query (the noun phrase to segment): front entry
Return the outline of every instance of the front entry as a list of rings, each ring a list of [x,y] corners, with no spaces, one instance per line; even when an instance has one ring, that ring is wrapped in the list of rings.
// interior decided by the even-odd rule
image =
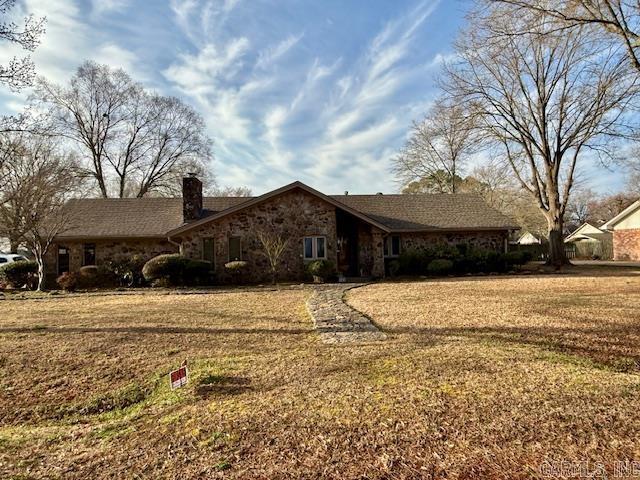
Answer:
[[[358,253],[358,225],[359,219],[347,213],[340,210],[336,210],[337,242],[338,263],[337,268],[344,276],[353,277],[359,276]]]

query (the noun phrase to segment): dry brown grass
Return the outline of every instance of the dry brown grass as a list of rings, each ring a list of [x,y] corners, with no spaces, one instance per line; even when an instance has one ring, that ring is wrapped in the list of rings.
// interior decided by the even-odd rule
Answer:
[[[638,376],[640,276],[632,273],[620,276],[509,277],[377,284],[349,292],[348,301],[371,316],[392,336],[389,341],[371,345],[330,346],[319,343],[303,307],[307,291],[245,292],[187,296],[151,295],[61,298],[1,302],[0,337],[1,390],[0,399],[0,478],[441,478],[537,478],[539,464],[547,458],[611,463],[640,456],[640,380]],[[171,393],[165,373],[188,358],[192,378],[187,388]]]

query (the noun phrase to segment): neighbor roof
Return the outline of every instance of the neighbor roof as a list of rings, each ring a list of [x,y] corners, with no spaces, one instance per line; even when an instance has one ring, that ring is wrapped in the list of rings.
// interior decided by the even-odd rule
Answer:
[[[409,232],[478,230],[500,230],[517,229],[512,220],[491,208],[476,194],[444,194],[334,195],[328,196],[299,182],[295,182],[258,197],[207,197],[203,199],[204,215],[201,219],[184,224],[182,214],[182,198],[84,199],[75,199],[68,202],[67,207],[72,219],[72,227],[57,237],[66,239],[79,238],[163,238],[180,233],[249,207],[291,189],[300,188],[387,232]]]

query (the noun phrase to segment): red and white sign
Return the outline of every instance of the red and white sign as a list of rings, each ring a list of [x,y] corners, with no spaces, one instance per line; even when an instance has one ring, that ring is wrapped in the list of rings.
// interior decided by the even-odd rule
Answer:
[[[188,380],[188,375],[187,366],[183,365],[178,369],[170,373],[170,379],[171,389],[179,388],[187,384]]]

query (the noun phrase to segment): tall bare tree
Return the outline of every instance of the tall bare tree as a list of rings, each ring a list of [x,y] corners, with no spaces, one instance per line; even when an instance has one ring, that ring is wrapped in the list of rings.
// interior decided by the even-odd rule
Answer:
[[[599,29],[604,33],[613,37],[620,43],[625,50],[629,61],[636,70],[640,71],[640,2],[632,0],[491,0],[492,2],[505,4],[544,16],[555,21],[555,31],[587,25],[593,26]]]
[[[31,52],[35,50],[40,43],[40,39],[45,31],[46,18],[42,17],[37,18],[33,15],[27,16],[20,25],[11,20],[12,12],[17,0],[0,0],[0,38]],[[12,91],[18,91],[25,87],[32,85],[35,73],[35,66],[29,55],[21,58],[13,57],[8,64],[0,65],[0,83],[7,85]]]
[[[479,129],[487,141],[500,150],[509,163],[516,179],[535,201],[547,220],[550,250],[549,263],[559,266],[567,262],[562,241],[564,217],[581,154],[590,150],[605,155],[610,151],[604,143],[625,133],[625,111],[638,92],[637,75],[621,57],[620,50],[587,25],[568,30],[556,31],[552,22],[547,22],[543,14],[523,15],[515,8],[489,2],[484,10],[475,12],[456,46],[458,60],[447,66],[443,86],[454,101],[469,105],[476,115]]]
[[[49,108],[54,126],[59,133],[77,146],[82,157],[86,159],[84,173],[95,181],[101,197],[119,197],[174,194],[179,185],[179,180],[185,172],[207,170],[211,156],[211,141],[206,135],[204,121],[200,115],[177,98],[161,96],[147,91],[138,83],[134,82],[125,71],[86,61],[66,86],[55,85],[43,79],[39,79],[36,97],[44,107]]]
[[[405,187],[412,185],[408,190],[430,191],[440,193],[456,193],[461,174],[464,164],[476,146],[473,136],[473,119],[460,104],[439,100],[431,107],[422,121],[413,125],[410,138],[393,161],[393,170],[397,178]]]
[[[24,244],[32,251],[38,264],[38,289],[42,289],[46,273],[45,268],[45,257],[55,237],[73,225],[64,207],[65,201],[76,191],[77,177],[72,173],[76,166],[73,158],[63,153],[50,137],[27,137],[23,135],[14,141],[20,145],[15,150],[15,154],[4,165],[0,172],[7,179],[7,183],[0,196],[0,218],[2,225],[0,233],[9,237],[13,245]]]

